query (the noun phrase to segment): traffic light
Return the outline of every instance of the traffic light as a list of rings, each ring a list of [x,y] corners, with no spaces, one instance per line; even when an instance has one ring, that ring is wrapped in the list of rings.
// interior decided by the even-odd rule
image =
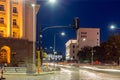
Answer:
[[[77,30],[79,27],[79,17],[75,17],[73,23],[73,28]]]

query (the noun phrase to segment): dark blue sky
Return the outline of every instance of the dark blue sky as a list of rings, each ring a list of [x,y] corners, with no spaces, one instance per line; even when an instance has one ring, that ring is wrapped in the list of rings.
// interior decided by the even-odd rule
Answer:
[[[37,26],[41,26],[42,28],[52,26],[68,26],[69,24],[73,24],[73,18],[75,17],[79,17],[80,19],[80,27],[89,28],[93,27],[94,28],[100,28],[101,30],[101,42],[105,41],[108,39],[108,35],[112,33],[112,35],[115,31],[111,31],[109,28],[109,27],[111,24],[115,24],[119,26],[120,28],[120,0],[57,0],[59,1],[55,4],[50,4],[46,2],[41,2],[38,0],[38,2],[41,6],[37,16]],[[43,32],[42,45],[43,47],[47,47],[48,48],[49,46],[53,46],[53,37],[55,33],[58,33],[64,31],[66,34],[67,35],[63,37],[59,35],[57,35],[56,40],[56,50],[60,52],[65,52],[65,44],[68,40],[72,38],[72,39],[76,38],[76,35],[75,30],[71,29],[63,28],[55,29],[49,29]],[[118,31],[116,29],[117,33]]]

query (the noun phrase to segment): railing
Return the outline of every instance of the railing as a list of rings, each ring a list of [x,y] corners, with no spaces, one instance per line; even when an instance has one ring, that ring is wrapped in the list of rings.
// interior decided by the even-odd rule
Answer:
[[[4,67],[4,72],[7,73],[26,73],[27,71],[26,67]]]

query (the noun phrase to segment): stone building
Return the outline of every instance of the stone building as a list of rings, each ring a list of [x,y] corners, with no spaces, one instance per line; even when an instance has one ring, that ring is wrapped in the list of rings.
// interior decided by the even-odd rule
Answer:
[[[35,55],[35,51],[36,35],[36,15],[39,9],[39,7],[38,5],[34,6],[31,6],[32,3],[36,4],[36,0],[0,0],[0,63],[5,63],[9,66],[26,66],[33,63],[33,52]],[[34,44],[34,48],[33,46]]]

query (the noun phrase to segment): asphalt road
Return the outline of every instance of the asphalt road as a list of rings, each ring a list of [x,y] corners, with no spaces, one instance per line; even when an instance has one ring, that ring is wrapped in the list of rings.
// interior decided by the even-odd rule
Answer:
[[[3,76],[7,79],[5,80],[120,80],[120,77],[118,73],[118,75],[110,73],[106,73],[93,71],[84,69],[72,68],[67,69],[69,68],[62,68],[60,72],[56,72],[55,74],[49,74],[37,76],[33,76],[23,75],[7,75]]]

